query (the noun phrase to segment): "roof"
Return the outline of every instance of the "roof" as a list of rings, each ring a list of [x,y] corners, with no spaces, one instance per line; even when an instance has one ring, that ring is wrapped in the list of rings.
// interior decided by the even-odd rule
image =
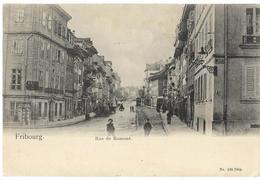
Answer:
[[[159,72],[160,68],[160,64],[158,63],[155,63],[151,64],[146,64],[146,68],[145,71],[154,71],[158,70]]]
[[[73,18],[72,17],[72,16],[66,12],[63,8],[60,7],[60,5],[56,5],[54,4],[50,6],[54,7],[57,11],[58,10],[59,13],[66,18],[67,22],[68,21]]]
[[[167,68],[164,68],[164,69],[160,71],[155,73],[150,77],[149,78],[148,77],[149,81],[153,81],[167,76],[166,75]]]

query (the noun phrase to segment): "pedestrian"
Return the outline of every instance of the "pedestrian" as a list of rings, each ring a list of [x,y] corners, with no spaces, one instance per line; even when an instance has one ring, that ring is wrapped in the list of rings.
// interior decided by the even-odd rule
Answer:
[[[169,110],[167,114],[167,124],[171,124],[171,118],[173,114],[172,110]]]
[[[108,119],[108,125],[107,123],[106,128],[108,136],[113,136],[114,138],[115,134],[115,128],[113,124],[113,119]]]
[[[119,108],[120,111],[124,111],[124,108],[123,103],[122,103]]]
[[[144,125],[144,134],[145,136],[149,136],[150,133],[152,128],[152,124],[150,122],[148,118],[147,117],[146,122]]]
[[[132,112],[135,112],[134,107],[133,105],[132,108]]]

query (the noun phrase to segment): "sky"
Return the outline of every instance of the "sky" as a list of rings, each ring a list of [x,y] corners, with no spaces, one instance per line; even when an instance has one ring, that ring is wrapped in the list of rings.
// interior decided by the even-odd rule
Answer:
[[[106,4],[98,5],[96,4],[80,5],[65,4],[60,6],[71,15],[73,18],[69,21],[68,26],[70,29],[75,30],[76,37],[90,37],[99,54],[105,56],[105,61],[112,61],[114,71],[118,73],[121,78],[121,86],[142,86],[144,83],[145,64],[167,59],[173,55],[174,51],[175,29],[178,23],[182,13],[183,5],[154,5],[150,4],[142,5],[126,4],[122,5],[118,4]]]

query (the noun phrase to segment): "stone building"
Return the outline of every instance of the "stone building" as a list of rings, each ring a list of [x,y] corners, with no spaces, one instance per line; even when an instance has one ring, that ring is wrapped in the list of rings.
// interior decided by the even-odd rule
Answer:
[[[180,51],[176,48],[175,53],[185,54],[188,61],[188,91],[191,97],[194,92],[194,115],[189,117],[193,128],[202,133],[210,134],[213,132],[227,133],[232,132],[238,132],[241,130],[247,130],[259,126],[260,109],[259,102],[259,75],[260,58],[259,53],[260,9],[259,5],[185,5],[180,25],[184,28],[177,29],[180,32],[184,31],[188,38]]]
[[[71,42],[67,29],[67,22],[71,19],[70,15],[57,5],[5,5],[3,9],[5,14],[4,19],[4,48],[3,50],[4,54],[3,58],[4,62],[4,75],[5,79],[4,84],[4,123],[32,124],[45,123],[49,121],[60,120],[64,118],[65,98],[64,100],[65,80],[66,63],[67,55],[66,48]]]

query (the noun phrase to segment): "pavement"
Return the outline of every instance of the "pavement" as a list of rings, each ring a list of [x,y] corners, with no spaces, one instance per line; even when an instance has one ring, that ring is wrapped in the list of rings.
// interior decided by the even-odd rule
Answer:
[[[87,121],[85,119],[85,115],[80,115],[82,116],[73,117],[75,118],[68,119],[57,121],[50,122],[45,120],[44,121],[40,121],[36,124],[25,125],[15,124],[5,124],[4,127],[7,128],[12,128],[25,129],[29,129],[33,128],[36,129],[43,128],[47,128],[62,127],[79,123],[83,121]]]
[[[107,137],[106,126],[107,122],[108,124],[108,119],[112,118],[115,128],[115,132],[116,136],[121,137],[128,137],[140,135],[143,135],[143,131],[140,129],[136,130],[135,112],[130,112],[130,105],[134,105],[134,102],[124,102],[125,111],[121,111],[117,110],[115,114],[112,114],[106,117],[94,117],[86,121],[84,116],[80,116],[76,118],[54,122],[53,121],[50,129],[49,126],[43,126],[39,128],[28,128],[30,127],[22,128],[4,128],[4,132],[13,134],[17,132],[21,133],[42,134],[47,136],[58,135],[70,136],[81,137],[79,136],[87,137],[91,137],[95,136],[102,137]]]
[[[160,136],[179,135],[177,134],[186,135],[199,135],[196,131],[191,129],[176,116],[173,115],[172,122],[169,126],[166,121],[166,113],[158,113],[155,108],[144,106],[136,107],[135,112],[130,112],[130,106],[135,104],[135,102],[125,102],[124,104],[125,108],[124,112],[117,109],[117,112],[107,117],[95,117],[90,119],[86,121],[84,115],[80,116],[70,119],[52,122],[47,123],[40,126],[34,127],[33,125],[29,126],[13,128],[5,128],[5,131],[15,131],[19,128],[19,132],[28,132],[28,128],[33,133],[52,134],[54,135],[58,133],[60,136],[61,134],[68,135],[66,134],[75,135],[91,135],[103,137],[107,135],[106,130],[106,125],[109,118],[112,118],[116,131],[115,130],[116,136],[122,137],[133,136],[144,136],[144,132],[143,125],[146,118],[149,118],[151,123],[153,127],[150,136]]]
[[[176,116],[174,114],[171,121],[171,124],[167,124],[167,118],[166,114],[168,113],[158,113],[156,110],[156,108],[147,106],[139,106],[137,110],[139,117],[139,126],[142,126],[145,120],[145,118],[149,118],[152,125],[158,129],[160,129],[162,130],[164,135],[183,135],[187,136],[192,135],[192,136],[197,135],[201,135],[201,134],[194,130],[190,128]]]

